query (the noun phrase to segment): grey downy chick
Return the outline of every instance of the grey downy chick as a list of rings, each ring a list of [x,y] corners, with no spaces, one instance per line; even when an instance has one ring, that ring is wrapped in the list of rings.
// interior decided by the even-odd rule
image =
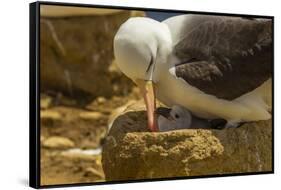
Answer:
[[[220,119],[214,120],[210,120],[197,117],[194,115],[188,110],[187,109],[177,105],[176,105],[171,108],[172,109],[166,108],[160,108],[155,112],[159,115],[158,117],[158,121],[159,131],[166,131],[184,129],[194,129],[198,128],[205,129],[215,128],[218,126],[224,126],[226,122],[225,120]]]

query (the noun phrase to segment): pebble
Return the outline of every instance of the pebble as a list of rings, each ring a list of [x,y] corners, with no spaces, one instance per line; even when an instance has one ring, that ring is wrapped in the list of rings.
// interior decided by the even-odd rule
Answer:
[[[48,96],[44,96],[40,98],[40,107],[41,109],[45,109],[49,108],[52,102],[52,98]]]
[[[102,104],[106,102],[106,99],[105,98],[100,96],[101,97],[97,97],[96,100],[99,104]]]
[[[59,112],[47,110],[41,110],[40,113],[40,118],[44,120],[44,119],[48,119],[57,120],[61,119],[61,114]]]
[[[73,148],[75,146],[74,142],[67,138],[58,136],[54,136],[50,137],[43,141],[42,145],[44,146],[42,147],[49,148],[60,149],[64,149]]]
[[[43,143],[46,138],[45,137],[41,135],[40,138],[40,143]]]
[[[83,175],[88,176],[97,177],[103,179],[104,179],[104,174],[101,172],[95,169],[95,168],[90,167],[85,170],[85,174]]]
[[[99,112],[83,112],[79,114],[79,116],[81,119],[90,120],[97,120],[102,118],[103,116],[103,114]]]
[[[42,125],[47,126],[55,126],[55,125],[60,123],[62,119],[62,115],[58,112],[49,110],[41,110],[40,113],[40,118]]]

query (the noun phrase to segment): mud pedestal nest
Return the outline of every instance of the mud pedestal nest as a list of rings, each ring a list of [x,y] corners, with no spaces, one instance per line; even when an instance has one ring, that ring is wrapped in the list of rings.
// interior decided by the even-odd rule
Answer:
[[[209,129],[190,129],[174,131],[153,133],[147,131],[146,122],[146,115],[144,111],[132,111],[123,114],[116,118],[108,135],[103,146],[102,161],[103,169],[105,173],[106,181],[119,180],[160,178],[186,176],[240,173],[251,172],[272,171],[272,120],[249,123],[245,124],[238,128],[230,128],[221,130]]]

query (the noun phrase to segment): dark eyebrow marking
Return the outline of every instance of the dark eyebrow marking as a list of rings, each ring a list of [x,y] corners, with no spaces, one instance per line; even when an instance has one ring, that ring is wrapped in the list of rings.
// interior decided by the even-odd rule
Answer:
[[[149,71],[154,61],[153,58],[152,54],[151,57],[149,65],[146,70],[146,73]]]
[[[154,62],[154,58],[152,52],[150,53],[151,55],[151,57],[149,65],[146,70],[146,73],[149,71]],[[156,57],[158,53],[158,48],[157,46],[156,53]]]

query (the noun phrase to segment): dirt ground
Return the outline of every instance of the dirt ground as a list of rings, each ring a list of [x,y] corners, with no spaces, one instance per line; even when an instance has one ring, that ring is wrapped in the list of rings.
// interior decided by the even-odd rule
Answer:
[[[61,94],[45,93],[41,93],[41,112],[40,110],[41,125],[41,185],[63,184],[78,183],[95,182],[104,181],[104,175],[101,163],[101,153],[103,140],[107,133],[109,124],[117,113],[122,110],[122,106],[134,101],[140,99],[139,92],[135,88],[129,96],[114,96],[109,99],[102,97],[98,97],[87,103],[76,102],[75,98],[66,97]]]

